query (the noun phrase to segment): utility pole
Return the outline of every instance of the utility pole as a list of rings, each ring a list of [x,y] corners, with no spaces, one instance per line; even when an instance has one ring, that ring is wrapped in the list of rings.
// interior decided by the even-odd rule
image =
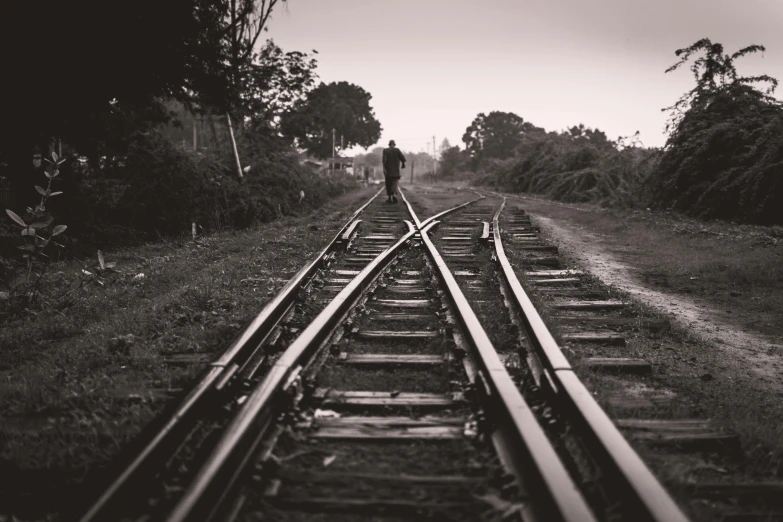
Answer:
[[[332,162],[330,168],[331,171],[334,172],[335,158],[335,146],[336,130],[334,127],[332,130]]]
[[[193,121],[192,119],[193,125],[193,150],[197,152],[197,130],[196,123],[197,123],[195,115],[193,115]]]
[[[227,111],[226,116],[229,129],[229,133],[230,137],[235,160],[238,176],[241,180],[243,177],[242,169],[235,138],[234,132],[230,115]]]
[[[415,159],[412,159],[411,162],[411,167],[410,182],[413,183],[414,179],[415,161]]]
[[[437,176],[436,175],[436,170],[437,166],[436,159],[436,154],[435,137],[434,134],[432,138],[433,152],[433,177]]]

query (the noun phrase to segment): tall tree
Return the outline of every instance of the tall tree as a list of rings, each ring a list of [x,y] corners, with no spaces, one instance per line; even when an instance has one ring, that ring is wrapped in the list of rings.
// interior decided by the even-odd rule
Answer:
[[[282,117],[304,101],[308,91],[312,89],[316,79],[315,69],[317,65],[316,60],[309,55],[298,51],[285,52],[270,39],[254,57],[251,63],[243,69],[242,88],[241,94],[243,110],[246,119],[251,122],[255,129],[265,128],[278,129]]]
[[[443,152],[452,147],[451,146],[451,145],[448,139],[449,138],[444,138],[440,145],[439,149],[441,157],[442,157]]]
[[[471,166],[475,170],[483,160],[491,158],[504,159],[511,157],[514,149],[519,143],[524,134],[529,133],[545,132],[526,121],[514,113],[494,111],[487,115],[480,113],[466,130],[462,139],[466,146],[466,151],[471,159]]]
[[[109,130],[126,134],[167,116],[160,105],[160,99],[173,98],[190,103],[198,100],[224,106],[230,97],[229,80],[230,49],[225,38],[230,27],[227,0],[169,0],[163,9],[158,0],[136,0],[129,2],[107,2],[103,0],[81,0],[75,3],[52,0],[19,1],[0,2],[0,56],[4,69],[4,95],[0,101],[0,114],[3,124],[0,134],[0,146],[26,164],[33,144],[45,145],[51,137],[64,137],[81,151],[98,153]]]
[[[314,156],[321,158],[332,157],[333,128],[336,136],[336,147],[340,147],[342,137],[343,149],[357,146],[368,147],[376,143],[380,138],[382,128],[375,116],[370,103],[372,95],[359,86],[344,81],[327,84],[322,83],[308,94],[305,100],[283,118],[281,128],[284,134],[296,140],[297,144]]]
[[[452,176],[464,166],[464,155],[457,145],[453,147],[450,146],[441,150],[440,172],[444,177],[448,177]],[[448,144],[447,140],[444,140],[444,144]]]

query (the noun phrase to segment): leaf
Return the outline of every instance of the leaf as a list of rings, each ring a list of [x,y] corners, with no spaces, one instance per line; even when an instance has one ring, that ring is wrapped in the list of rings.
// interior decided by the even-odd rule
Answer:
[[[110,262],[105,264],[106,268],[107,269],[112,269],[116,266],[116,262]]]
[[[31,228],[38,229],[45,228],[53,222],[54,218],[50,215],[45,215],[41,216],[37,216],[33,222],[29,225]]]
[[[8,300],[10,296],[10,294],[9,293],[4,291],[0,291],[0,300]]]
[[[37,243],[39,248],[42,249],[46,247],[48,245],[49,241],[50,240],[44,239],[40,239],[36,238],[38,239]]]
[[[60,158],[57,162],[58,165],[64,163],[66,160],[66,158],[62,157],[64,158]]]
[[[64,232],[67,228],[67,226],[65,225],[59,225],[53,228],[52,237],[59,235]]]
[[[57,161],[59,157],[56,152],[53,151],[51,156],[54,162],[58,162]]]
[[[103,270],[105,270],[105,266],[104,257],[101,251],[99,249],[97,253],[100,268]]]
[[[35,231],[32,227],[28,227],[24,229],[23,229],[21,234],[23,235],[21,236],[33,236],[37,233]]]
[[[330,455],[323,460],[323,467],[327,467],[328,466],[336,460],[336,455]]]
[[[44,171],[45,176],[50,179],[54,176],[47,171]]]
[[[16,247],[21,250],[31,252],[35,252],[35,246],[30,244],[27,244],[23,245]]]
[[[28,226],[27,225],[21,217],[20,217],[15,213],[9,209],[6,209],[6,213],[8,214],[11,219],[21,226],[26,228]]]
[[[55,169],[55,171],[53,173],[52,177],[57,177],[60,173],[61,172],[57,169]]]
[[[63,193],[62,191],[55,191],[57,192],[53,192],[49,194],[50,197],[53,196],[59,195]]]
[[[46,190],[41,187],[37,185],[35,185],[35,188],[38,193],[44,196],[48,195],[47,194]]]

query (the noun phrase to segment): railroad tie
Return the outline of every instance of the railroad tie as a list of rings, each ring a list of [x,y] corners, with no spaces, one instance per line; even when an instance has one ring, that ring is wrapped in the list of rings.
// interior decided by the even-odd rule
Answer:
[[[354,366],[379,368],[384,367],[397,367],[401,366],[410,367],[428,367],[439,366],[448,360],[449,356],[421,354],[386,354],[364,353],[351,353],[341,352],[339,358],[339,362],[344,365]]]
[[[562,340],[566,342],[577,343],[598,343],[606,345],[626,346],[625,336],[614,332],[578,332],[566,333],[561,336]]]
[[[664,419],[615,419],[615,424],[631,438],[655,445],[673,446],[684,450],[722,452],[735,452],[740,449],[738,437],[734,434],[723,433],[714,428],[709,420],[687,419],[668,420]]]
[[[463,438],[464,425],[467,419],[461,418],[441,418],[436,421],[415,419],[410,417],[382,417],[357,416],[328,419],[319,419],[315,421],[316,428],[308,433],[308,437],[319,439],[329,439],[391,442],[413,440],[454,440]]]
[[[406,330],[402,331],[388,330],[360,330],[355,334],[357,338],[367,340],[371,339],[376,340],[420,339],[431,338],[436,338],[440,336],[440,332],[437,330]]]
[[[540,294],[555,297],[581,297],[587,299],[594,299],[599,298],[602,296],[595,291],[578,288],[572,288],[545,287],[537,289]]]
[[[552,304],[551,307],[562,310],[606,310],[621,309],[626,306],[624,302],[613,300],[597,300],[593,301],[566,301]]]
[[[633,327],[644,328],[652,330],[662,329],[666,327],[670,324],[666,319],[634,317],[606,317],[584,316],[576,315],[572,316],[568,315],[556,315],[551,318],[561,324],[578,324],[586,326],[597,327],[629,328]]]
[[[647,361],[642,359],[628,358],[600,357],[589,357],[582,359],[581,363],[590,369],[590,370],[609,373],[618,373],[640,375],[647,375],[651,374],[652,370],[651,364]]]
[[[323,388],[317,388],[312,396],[315,402],[323,408],[338,409],[345,407],[378,408],[398,407],[411,408],[435,408],[452,409],[465,405],[465,400],[463,394],[458,392],[450,393],[428,393],[408,392],[354,391],[338,390]]]
[[[649,410],[666,409],[670,407],[674,398],[674,394],[657,393],[650,393],[642,395],[633,395],[626,392],[620,392],[608,396],[603,400],[611,409],[616,411],[629,410]]]
[[[528,278],[561,278],[567,276],[581,275],[584,273],[578,270],[564,269],[559,270],[546,270],[526,271],[524,275]]]

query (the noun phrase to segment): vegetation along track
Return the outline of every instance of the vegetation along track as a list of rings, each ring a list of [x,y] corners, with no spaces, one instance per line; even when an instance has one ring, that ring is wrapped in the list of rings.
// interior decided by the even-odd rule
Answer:
[[[298,314],[303,321],[287,328],[290,344],[279,340],[285,329],[277,323],[264,338],[253,337],[251,354],[224,367],[222,376],[203,386],[222,396],[211,408],[199,408],[191,429],[151,462],[126,471],[82,520],[124,519],[133,520],[346,520],[430,518],[448,520],[685,520],[683,515],[576,378],[510,270],[504,268],[496,209],[484,202],[470,208],[466,202],[421,222],[413,209],[429,207],[417,196],[404,215],[404,206],[373,202],[337,236],[347,252],[338,256],[330,245],[318,260],[334,260],[319,276],[306,267],[297,277],[310,288],[321,287],[309,301],[318,312],[296,313],[303,303],[287,306],[281,316],[290,324]],[[479,243],[494,243],[500,271],[489,262],[490,251]],[[492,321],[508,324],[509,313],[520,328],[497,329]],[[502,273],[503,294],[491,280]],[[443,218],[434,244],[428,235]],[[127,487],[134,472],[136,487]],[[481,323],[490,326],[491,340]]]

